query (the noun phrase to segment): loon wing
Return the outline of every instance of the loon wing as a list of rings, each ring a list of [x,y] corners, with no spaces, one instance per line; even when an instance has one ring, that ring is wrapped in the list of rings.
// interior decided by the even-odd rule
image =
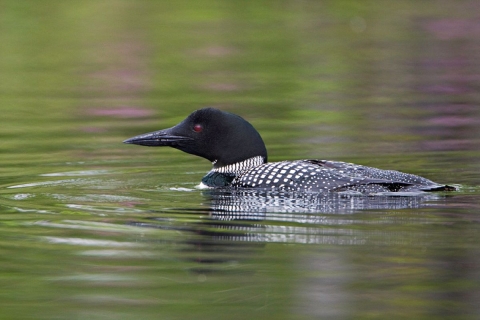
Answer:
[[[453,191],[457,189],[451,186],[438,184],[428,179],[415,175],[392,170],[383,170],[376,168],[337,161],[333,161],[309,159],[302,161],[325,168],[331,169],[336,171],[347,178],[354,178],[361,179],[360,181],[356,181],[353,183],[362,185],[373,184],[385,186],[389,191],[413,191],[417,190],[424,191]]]

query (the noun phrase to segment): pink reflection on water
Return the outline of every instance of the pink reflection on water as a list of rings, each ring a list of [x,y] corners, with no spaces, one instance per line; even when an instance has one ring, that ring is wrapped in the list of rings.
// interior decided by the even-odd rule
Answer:
[[[445,115],[443,116],[434,117],[430,119],[429,120],[430,124],[437,125],[453,127],[479,124],[480,123],[479,119],[473,118],[468,116],[452,115]]]
[[[452,139],[450,140],[432,140],[422,141],[420,144],[422,150],[437,151],[465,150],[470,150],[479,143],[478,141],[471,139]]]
[[[437,38],[443,40],[448,40],[478,36],[480,36],[480,21],[476,20],[456,19],[447,19],[449,18],[432,21],[425,24],[425,29],[431,33]]]
[[[97,116],[102,116],[122,118],[138,118],[147,117],[153,115],[153,112],[150,110],[137,107],[130,107],[124,106],[126,107],[108,108],[104,108],[90,109],[86,114]]]

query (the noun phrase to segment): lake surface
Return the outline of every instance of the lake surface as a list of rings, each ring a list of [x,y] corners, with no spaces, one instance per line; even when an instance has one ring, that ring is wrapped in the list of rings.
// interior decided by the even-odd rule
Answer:
[[[478,319],[480,315],[480,13],[479,1],[364,1],[121,1],[6,1],[0,7],[0,152],[0,319]],[[127,137],[175,125],[194,110],[210,105],[243,116],[259,130],[267,146],[270,162],[288,159],[320,159],[339,160],[422,175],[436,182],[454,184],[460,191],[411,197],[317,195],[201,190],[195,188],[212,165],[206,160],[168,148],[148,148],[121,144]]]

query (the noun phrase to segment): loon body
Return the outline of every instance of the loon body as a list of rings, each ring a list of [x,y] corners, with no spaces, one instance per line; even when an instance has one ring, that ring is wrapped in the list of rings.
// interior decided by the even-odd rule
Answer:
[[[239,116],[213,108],[205,108],[193,112],[185,120],[173,127],[136,136],[124,141],[124,143],[148,146],[169,146],[207,159],[212,162],[214,168],[201,180],[204,185],[215,188],[225,187],[242,188],[252,188],[283,191],[318,192],[331,191],[354,191],[364,193],[385,192],[436,191],[452,191],[454,187],[438,184],[423,177],[391,170],[383,170],[371,167],[336,161],[316,160],[303,160],[272,162],[267,162],[267,152],[263,141],[260,135],[251,124]]]

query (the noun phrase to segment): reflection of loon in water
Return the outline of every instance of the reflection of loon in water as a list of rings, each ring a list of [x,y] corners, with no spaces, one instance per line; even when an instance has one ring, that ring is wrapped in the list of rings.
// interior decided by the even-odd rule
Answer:
[[[175,223],[176,219],[162,218],[162,212],[129,223],[138,227],[168,230],[189,234],[179,239],[183,259],[195,262],[188,270],[198,274],[235,272],[249,264],[239,263],[259,254],[267,243],[324,244],[335,245],[361,245],[377,242],[383,244],[404,241],[395,233],[390,234],[391,228],[384,229],[383,224],[411,223],[413,221],[403,219],[398,221],[395,213],[381,220],[367,221],[367,223],[381,223],[382,227],[364,229],[352,226],[362,223],[362,219],[353,218],[352,214],[368,210],[394,210],[425,207],[445,198],[437,194],[421,193],[399,196],[385,195],[370,196],[336,193],[291,193],[253,190],[211,189],[202,191],[205,201],[203,206],[197,209],[176,208],[166,211],[186,215],[198,215],[196,219],[188,218],[189,223]],[[407,236],[405,241],[411,241],[411,237]],[[416,216],[409,219],[418,219]]]
[[[201,234],[208,235],[209,241],[218,241],[258,243],[321,243],[360,245],[365,243],[370,236],[367,232],[351,227],[352,221],[351,214],[369,210],[382,211],[388,210],[393,213],[378,223],[385,224],[398,224],[397,216],[393,214],[396,210],[420,208],[434,205],[446,197],[436,194],[416,193],[389,195],[366,196],[344,193],[324,193],[318,194],[270,192],[266,191],[251,190],[214,189],[203,191],[210,207],[209,214],[201,224],[208,226],[208,232]],[[382,238],[386,241],[392,237],[386,231]],[[399,223],[412,223],[403,219]],[[422,219],[416,217],[410,219]]]
[[[207,159],[213,163],[213,169],[201,180],[205,186],[215,188],[230,187],[240,189],[254,189],[296,192],[354,191],[365,194],[384,192],[453,191],[454,187],[438,184],[425,178],[415,175],[392,170],[385,170],[354,164],[336,161],[314,160],[309,159],[305,160],[286,161],[267,163],[267,153],[265,145],[260,135],[251,124],[237,115],[211,108],[205,108],[192,113],[183,121],[174,127],[136,136],[124,141],[125,143],[149,146],[170,146]]]
[[[390,194],[371,196],[367,196],[355,194],[327,193],[318,194],[269,192],[256,190],[216,190],[203,191],[210,204],[210,226],[215,226],[214,231],[209,235],[216,241],[224,241],[256,243],[294,243],[313,244],[362,245],[379,241],[378,244],[395,243],[403,240],[398,238],[398,233],[391,233],[391,228],[384,229],[383,225],[411,223],[431,223],[420,216],[413,216],[406,219],[401,213],[400,217],[394,212],[404,209],[415,209],[438,205],[447,198],[441,195],[428,193],[408,193],[394,196]],[[367,223],[382,224],[383,227],[363,229],[351,226],[360,223],[364,220],[355,218],[351,215],[370,211],[378,212],[387,211],[391,213],[380,220],[367,221]],[[373,235],[382,235],[378,238],[370,237]],[[410,236],[406,236],[407,241],[411,241]]]
[[[304,213],[308,214],[313,221],[324,214],[349,214],[364,210],[391,210],[411,208],[418,208],[427,206],[429,200],[437,200],[443,198],[439,195],[420,193],[387,193],[383,195],[367,196],[351,193],[291,193],[256,190],[215,189],[204,191],[204,195],[210,200],[211,218],[221,220],[275,220],[304,222],[305,215],[298,215]]]

